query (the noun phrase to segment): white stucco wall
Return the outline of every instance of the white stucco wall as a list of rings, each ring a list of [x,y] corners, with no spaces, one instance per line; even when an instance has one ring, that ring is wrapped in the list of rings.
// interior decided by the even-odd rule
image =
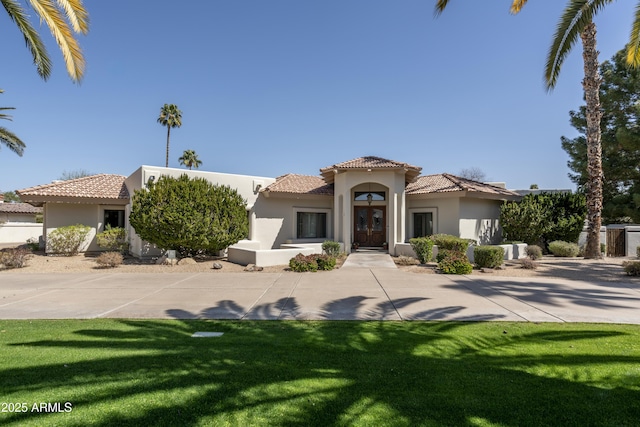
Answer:
[[[36,223],[36,214],[16,213],[4,212],[0,212],[0,224],[8,222],[32,223]]]
[[[43,224],[31,222],[8,222],[10,223],[0,224],[0,243],[25,243],[29,239],[33,239],[38,243],[39,238],[43,233]]]

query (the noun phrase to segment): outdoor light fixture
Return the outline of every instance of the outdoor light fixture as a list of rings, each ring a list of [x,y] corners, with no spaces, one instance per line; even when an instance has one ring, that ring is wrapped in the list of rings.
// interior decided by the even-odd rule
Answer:
[[[373,198],[372,194],[373,193],[369,192],[366,197],[367,199],[368,204],[371,205]]]

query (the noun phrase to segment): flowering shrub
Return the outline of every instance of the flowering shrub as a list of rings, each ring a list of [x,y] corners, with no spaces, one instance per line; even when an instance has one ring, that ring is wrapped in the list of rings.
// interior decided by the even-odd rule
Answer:
[[[438,262],[438,267],[442,273],[447,274],[469,274],[472,272],[473,268],[466,255],[462,253],[454,251],[447,251],[447,254]]]
[[[78,224],[74,225],[62,227],[53,230],[47,237],[47,248],[49,252],[66,256],[72,256],[77,254],[85,242],[85,240],[91,229],[91,227],[85,225]]]

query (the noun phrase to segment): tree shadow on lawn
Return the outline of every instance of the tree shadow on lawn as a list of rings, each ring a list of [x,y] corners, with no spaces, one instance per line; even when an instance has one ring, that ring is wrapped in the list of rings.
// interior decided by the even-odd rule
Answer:
[[[185,320],[157,321],[103,320],[77,323],[79,329],[69,330],[60,322],[34,321],[37,327],[46,328],[58,338],[35,341],[19,339],[0,346],[3,358],[11,357],[11,349],[33,349],[45,362],[27,367],[10,367],[0,372],[0,388],[7,399],[20,401],[25,395],[51,402],[72,401],[74,410],[68,414],[1,414],[0,426],[11,422],[41,424],[55,422],[67,425],[268,425],[272,426],[317,425],[500,425],[504,426],[583,425],[635,425],[640,417],[639,348],[624,346],[632,339],[638,342],[639,328],[605,325],[587,329],[565,324],[379,322],[219,321]],[[195,331],[224,331],[222,338],[190,338]],[[51,363],[46,354],[57,355],[61,359]]]

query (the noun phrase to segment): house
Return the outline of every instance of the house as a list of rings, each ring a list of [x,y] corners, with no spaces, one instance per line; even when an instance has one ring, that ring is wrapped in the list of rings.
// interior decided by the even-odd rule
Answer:
[[[0,244],[15,243],[25,243],[29,238],[37,242],[42,231],[42,227],[38,222],[38,216],[42,214],[42,209],[27,203],[5,203],[3,195],[0,193]]]
[[[299,252],[318,252],[322,242],[329,239],[341,242],[348,253],[355,243],[360,247],[388,248],[392,256],[406,252],[410,238],[438,233],[452,234],[484,244],[500,242],[499,211],[503,200],[520,200],[519,194],[494,185],[486,184],[447,174],[421,175],[421,167],[402,162],[367,156],[321,168],[318,176],[286,174],[276,178],[143,166],[127,177],[106,174],[53,183],[17,191],[23,200],[35,205],[44,205],[45,235],[56,227],[78,223],[90,225],[93,230],[87,250],[98,250],[94,237],[107,224],[124,226],[129,232],[132,253],[139,257],[157,256],[160,251],[140,239],[127,223],[132,194],[160,176],[179,176],[202,177],[214,183],[234,187],[246,200],[250,229],[248,238],[229,248],[228,255],[231,261],[264,265],[282,264]]]

